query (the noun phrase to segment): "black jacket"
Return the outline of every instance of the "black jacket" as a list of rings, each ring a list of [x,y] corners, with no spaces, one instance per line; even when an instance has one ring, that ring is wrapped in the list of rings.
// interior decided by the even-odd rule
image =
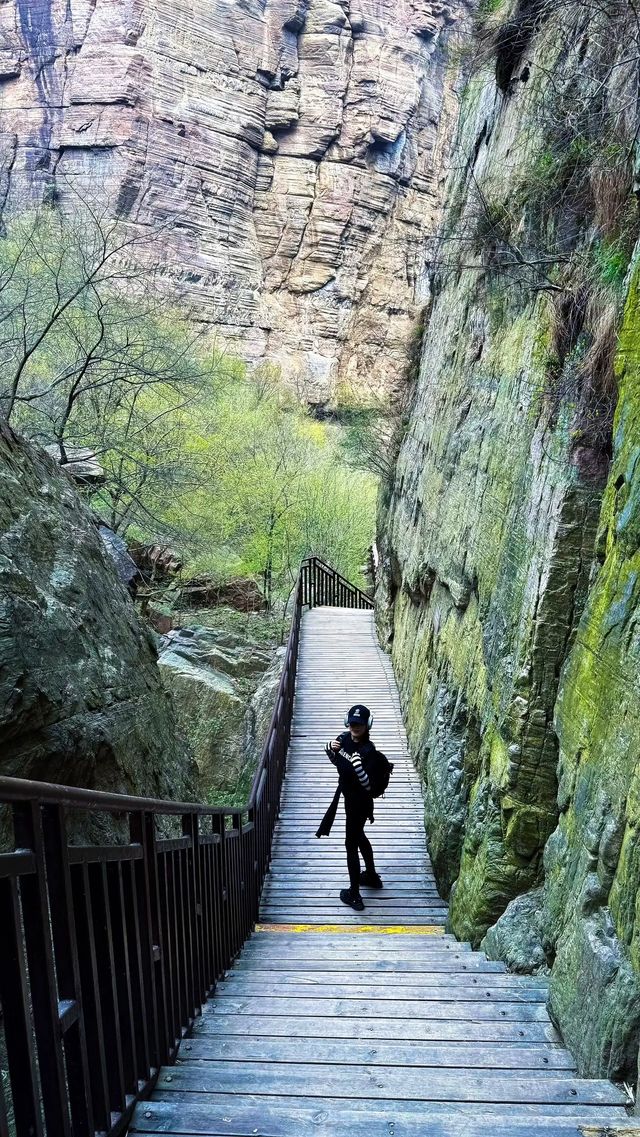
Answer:
[[[371,798],[370,794],[363,786],[358,776],[356,767],[339,752],[335,752],[330,755],[330,759],[337,768],[339,777],[339,787],[345,798],[345,805],[350,801],[368,805]],[[351,732],[347,730],[337,737],[342,749],[348,756],[357,755],[366,763],[366,759],[375,753],[375,747],[368,735],[360,740],[356,740],[352,737]]]
[[[339,783],[332,802],[324,817],[316,834],[318,838],[329,835],[337,812],[340,796],[344,795],[345,813],[359,814],[363,823],[368,818],[372,823],[374,818],[373,798],[370,792],[363,787],[357,770],[362,767],[359,762],[354,765],[349,756],[357,755],[365,760],[370,755],[375,753],[375,748],[368,736],[356,742],[349,730],[338,736],[342,751],[333,751],[327,745],[327,755],[338,771]]]

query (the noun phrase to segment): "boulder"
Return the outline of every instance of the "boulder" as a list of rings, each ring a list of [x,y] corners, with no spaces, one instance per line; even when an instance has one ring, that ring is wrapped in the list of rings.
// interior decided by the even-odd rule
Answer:
[[[543,943],[544,913],[544,889],[540,887],[518,897],[510,903],[500,919],[489,929],[480,946],[491,960],[504,960],[512,971],[525,974],[549,971]]]
[[[161,582],[171,581],[182,569],[182,562],[178,554],[170,548],[162,545],[147,545],[136,542],[132,542],[129,546],[129,554],[139,570],[141,575],[146,581]]]
[[[246,727],[247,752],[252,762],[256,767],[266,740],[274,709],[286,653],[286,649],[282,647],[277,650],[269,667],[263,674],[249,704]]]
[[[198,770],[200,796],[211,802],[237,796],[240,803],[246,799],[251,779],[269,726],[282,665],[280,655],[275,656],[272,649],[254,641],[246,630],[196,625],[170,630],[160,643],[160,667],[166,687],[172,693],[180,721],[189,739]]]
[[[120,579],[131,592],[135,594],[137,582],[140,575],[136,564],[129,554],[127,545],[124,539],[107,526],[99,523],[98,528],[101,539],[109,555],[114,563]]]
[[[184,745],[178,739],[173,705],[162,684],[151,634],[145,629],[102,541],[92,517],[71,481],[43,451],[22,441],[8,427],[0,425],[0,768],[1,774],[126,793],[181,799],[192,796],[191,768]]]
[[[191,660],[196,659],[228,675],[246,678],[255,675],[260,676],[270,664],[272,656],[270,651],[252,642],[248,642],[232,632],[204,626],[190,626],[169,631],[163,646],[165,650]]]
[[[181,592],[181,602],[183,607],[192,608],[203,608],[221,606],[227,606],[243,612],[258,612],[266,609],[267,603],[256,582],[250,579],[240,578],[221,583],[208,575],[191,579]]]
[[[246,711],[246,703],[229,677],[203,661],[189,660],[183,652],[167,650],[160,656],[160,666],[164,682],[175,703],[180,722],[187,735],[198,770],[200,796],[213,800],[217,792],[224,791],[237,782],[245,760],[244,726]]]

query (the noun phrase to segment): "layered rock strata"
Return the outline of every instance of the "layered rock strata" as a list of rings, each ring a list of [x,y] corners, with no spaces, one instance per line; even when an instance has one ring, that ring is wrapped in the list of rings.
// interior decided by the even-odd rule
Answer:
[[[431,233],[439,199],[439,123],[446,83],[442,37],[453,17],[451,4],[435,0],[204,0],[176,4],[162,0],[11,0],[0,6],[0,127],[2,134],[1,193],[14,204],[43,196],[110,195],[117,211],[147,243],[146,255],[164,261],[168,282],[224,340],[252,362],[271,360],[310,402],[337,401],[348,387],[369,394],[400,382],[425,292],[425,235]]]
[[[634,66],[629,67],[627,6],[542,5],[521,0],[484,17],[471,75],[463,95],[452,177],[438,249],[433,301],[411,417],[381,520],[382,573],[378,593],[379,628],[391,647],[412,745],[426,782],[426,823],[436,876],[451,905],[451,928],[476,943],[498,922],[485,941],[488,950],[522,969],[551,968],[551,1007],[584,1072],[633,1077],[637,1061],[640,1005],[638,799],[637,554],[638,447],[637,292],[630,293],[619,365],[620,398],[611,449],[615,336],[624,290],[624,267],[638,227],[632,208],[627,157],[637,131]]]
[[[137,617],[132,602],[101,539],[97,527],[72,482],[44,452],[29,446],[0,424],[0,770],[1,774],[112,791],[183,800],[192,794],[190,762],[177,735],[172,702],[162,685],[152,638]]]

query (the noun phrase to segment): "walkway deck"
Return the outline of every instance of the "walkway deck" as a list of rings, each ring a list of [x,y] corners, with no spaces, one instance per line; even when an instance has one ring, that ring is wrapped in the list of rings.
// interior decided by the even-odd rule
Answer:
[[[624,1092],[606,1081],[577,1079],[571,1056],[561,1044],[546,1012],[544,982],[509,975],[504,967],[443,933],[446,907],[438,897],[425,846],[420,785],[409,759],[390,662],[377,646],[370,612],[319,608],[304,616],[290,758],[271,871],[263,895],[262,922],[181,1049],[178,1064],[161,1072],[153,1100],[137,1107],[131,1133],[241,1137],[486,1137],[513,1134],[519,1137],[640,1132],[640,1118],[628,1119]],[[385,887],[380,894],[363,890],[366,911],[359,915],[341,905],[337,893],[347,882],[341,817],[329,839],[313,836],[335,787],[335,772],[322,753],[324,742],[338,731],[345,708],[361,699],[375,710],[374,740],[396,765],[388,795],[376,804],[376,820],[370,834]]]

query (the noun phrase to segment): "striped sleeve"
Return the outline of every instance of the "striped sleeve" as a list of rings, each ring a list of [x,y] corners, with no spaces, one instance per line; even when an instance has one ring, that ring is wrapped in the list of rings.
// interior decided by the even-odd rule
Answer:
[[[340,750],[341,755],[350,761],[357,775],[359,782],[363,789],[370,790],[370,785],[368,777],[362,765],[360,756],[357,752],[352,755],[347,754],[345,750]]]

